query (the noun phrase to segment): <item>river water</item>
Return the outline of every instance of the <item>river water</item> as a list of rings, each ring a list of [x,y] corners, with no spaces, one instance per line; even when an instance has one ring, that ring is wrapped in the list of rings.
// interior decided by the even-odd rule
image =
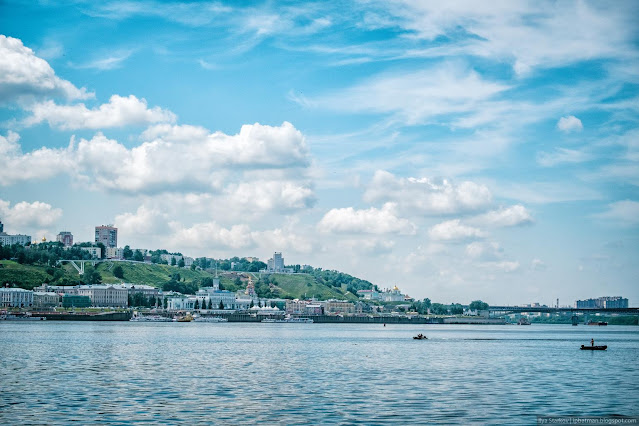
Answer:
[[[559,325],[506,326],[327,324],[167,323],[75,322],[5,322],[0,322],[0,424],[142,424],[368,424],[535,424],[537,415],[639,415],[639,327],[625,326],[598,327]],[[580,351],[580,344],[588,344],[593,337],[596,344],[608,344],[608,351]],[[412,340],[419,331],[427,335],[430,340]]]

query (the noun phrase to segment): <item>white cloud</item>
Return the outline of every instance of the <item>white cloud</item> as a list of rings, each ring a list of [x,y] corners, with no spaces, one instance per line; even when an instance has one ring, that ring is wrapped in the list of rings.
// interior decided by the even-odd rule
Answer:
[[[117,226],[121,236],[149,235],[158,234],[166,232],[168,221],[168,215],[157,209],[141,205],[135,213],[123,213],[115,217],[115,225]]]
[[[228,197],[228,202],[243,208],[248,208],[255,212],[275,210],[279,210],[283,211],[308,208],[312,207],[315,203],[316,199],[313,190],[309,184],[302,184],[290,181],[271,181],[259,180],[257,181],[243,182],[229,185],[225,191]]]
[[[31,229],[48,227],[56,223],[62,217],[62,210],[59,208],[54,208],[49,204],[37,201],[30,203],[25,201],[17,203],[12,207],[10,202],[0,199],[0,217],[6,229],[12,229],[16,232],[24,232],[22,229],[26,228]]]
[[[0,35],[0,103],[8,101],[18,100],[23,97],[34,96],[60,96],[69,99],[85,99],[93,97],[93,93],[88,93],[85,88],[79,89],[69,82],[56,76],[54,71],[46,61],[36,56],[32,50],[24,46],[21,40]]]
[[[507,227],[517,226],[530,224],[534,221],[528,210],[523,205],[516,205],[504,208],[497,209],[478,216],[472,219],[472,222],[486,226]]]
[[[172,232],[168,240],[169,247],[181,247],[196,250],[221,248],[228,249],[243,249],[255,247],[256,243],[248,225],[244,224],[235,225],[230,228],[225,228],[219,225],[215,222],[207,222],[199,223],[187,228],[177,222],[173,222],[169,224]]]
[[[575,131],[582,131],[583,127],[581,120],[574,116],[570,115],[570,116],[561,117],[557,123],[557,128],[562,131],[568,133]]]
[[[436,38],[448,36],[453,40],[443,48],[439,46],[427,48],[420,52],[407,52],[407,55],[441,56],[448,55],[472,55],[509,62],[518,74],[526,74],[535,68],[559,66],[597,58],[631,58],[634,51],[634,17],[636,13],[633,3],[620,3],[614,8],[595,2],[555,2],[549,1],[527,2],[504,2],[486,7],[481,3],[469,1],[445,2],[418,2],[405,0],[398,2],[378,2],[379,10],[385,10],[391,17],[374,21],[377,26],[386,22],[393,27],[398,26],[410,32],[412,37],[430,41]]]
[[[486,242],[474,241],[466,246],[466,253],[470,258],[475,259],[487,261],[491,261],[499,259],[503,256],[503,249],[498,243],[494,242]]]
[[[639,224],[639,202],[630,200],[624,200],[608,204],[608,210],[599,214],[594,215],[595,218],[606,220],[622,226],[635,226]]]
[[[386,171],[377,171],[363,196],[364,200],[368,202],[389,201],[396,202],[402,210],[420,214],[432,215],[447,214],[455,214],[483,209],[490,205],[492,201],[491,193],[486,186],[467,181],[455,184],[446,179],[438,180],[426,178],[400,178]]]
[[[337,245],[346,249],[355,254],[375,255],[391,253],[396,245],[395,241],[381,238],[352,238],[350,239],[344,239],[337,241]]]
[[[26,108],[33,114],[26,118],[23,123],[28,126],[47,121],[51,127],[56,127],[63,130],[90,129],[98,129],[131,125],[143,125],[161,122],[174,122],[177,118],[172,112],[156,107],[148,109],[146,99],[139,99],[133,95],[126,97],[112,95],[108,103],[101,105],[97,108],[89,109],[82,103],[74,105],[58,105],[51,101],[33,104]]]
[[[541,271],[546,269],[547,267],[545,263],[541,260],[537,258],[536,258],[531,261],[531,269],[537,271]]]
[[[461,241],[475,239],[484,237],[484,233],[480,229],[461,224],[459,219],[455,219],[440,223],[430,228],[429,235],[432,240],[439,241]]]
[[[395,113],[396,119],[411,125],[422,123],[433,117],[474,112],[483,102],[508,89],[508,86],[483,80],[478,73],[452,64],[446,64],[418,72],[380,75],[362,83],[335,93],[315,98],[301,98],[303,106],[333,109],[341,111],[369,113]]]
[[[592,159],[592,156],[582,151],[574,150],[563,148],[556,148],[554,152],[550,153],[542,152],[538,153],[537,158],[537,163],[544,167],[551,167],[559,164],[572,163],[579,163],[588,161]]]
[[[378,234],[395,233],[407,235],[413,235],[416,231],[415,225],[405,219],[397,217],[396,213],[397,207],[395,203],[385,203],[381,210],[373,207],[363,210],[357,210],[351,207],[338,209],[332,209],[324,215],[318,225],[319,232],[346,233],[359,233]]]
[[[75,165],[72,159],[73,157],[72,148],[66,149],[51,149],[44,147],[23,155],[19,141],[20,137],[16,132],[9,131],[6,137],[0,135],[0,186],[7,186],[17,182],[32,180],[40,180],[52,177],[65,172],[73,173],[75,169]]]
[[[74,64],[75,68],[84,69],[88,69],[109,70],[119,68],[125,60],[129,58],[133,54],[134,50],[122,50],[120,51],[112,52],[104,57],[97,59],[92,60],[92,61],[77,65]]]
[[[499,271],[508,273],[517,271],[520,267],[520,263],[516,261],[501,261],[497,262],[485,262],[479,265],[485,268]]]
[[[65,173],[89,186],[105,190],[129,193],[154,193],[178,190],[197,191],[221,191],[227,175],[247,170],[305,169],[309,165],[308,150],[303,135],[288,122],[278,127],[256,124],[243,126],[239,134],[227,135],[220,132],[210,134],[206,129],[190,126],[157,125],[143,134],[154,138],[130,149],[122,144],[99,133],[89,140],[82,139],[77,143],[72,139],[68,149],[51,149],[44,147],[26,154],[22,154],[17,143],[18,135],[10,131],[7,137],[0,137],[0,152],[7,152],[0,159],[0,184],[5,186],[20,181],[45,178]],[[312,204],[313,198],[308,185],[283,184],[278,196],[285,207],[296,208]]]

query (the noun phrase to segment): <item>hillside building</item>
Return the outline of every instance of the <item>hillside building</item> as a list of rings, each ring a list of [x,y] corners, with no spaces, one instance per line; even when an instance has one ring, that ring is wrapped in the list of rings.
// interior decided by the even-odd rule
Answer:
[[[72,247],[73,245],[73,235],[71,232],[67,231],[62,231],[56,236],[56,241],[59,242],[63,243],[64,247]]]
[[[117,233],[118,229],[112,225],[102,225],[95,227],[95,242],[104,244],[105,248],[113,247],[117,247]]]

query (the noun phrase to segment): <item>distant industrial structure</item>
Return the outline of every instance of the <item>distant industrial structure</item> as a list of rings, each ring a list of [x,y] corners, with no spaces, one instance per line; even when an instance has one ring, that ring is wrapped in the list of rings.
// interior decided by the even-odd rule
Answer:
[[[628,308],[628,299],[620,296],[614,296],[612,297],[601,297],[594,299],[579,300],[575,301],[575,308],[592,308],[607,309]]]
[[[8,234],[4,232],[4,226],[0,220],[0,243],[4,246],[9,246],[15,244],[28,245],[31,241],[31,236],[19,234],[13,235]]]
[[[118,229],[112,225],[102,225],[95,227],[95,243],[102,243],[107,248],[113,248],[117,247],[117,233]]]

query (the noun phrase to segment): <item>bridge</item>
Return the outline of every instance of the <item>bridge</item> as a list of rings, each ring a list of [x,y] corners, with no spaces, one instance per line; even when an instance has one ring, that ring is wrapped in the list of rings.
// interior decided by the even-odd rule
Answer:
[[[83,275],[85,271],[85,263],[89,262],[94,266],[98,263],[111,262],[109,270],[113,267],[113,262],[118,262],[141,263],[146,263],[144,262],[130,260],[118,259],[87,259],[83,260],[73,259],[61,259],[56,262],[56,264],[69,263],[76,269],[79,275]]]
[[[489,306],[488,310],[492,313],[510,314],[511,313],[567,313],[578,314],[576,313],[589,314],[603,313],[610,314],[639,315],[639,308],[634,307],[632,308],[582,308],[560,307],[548,307],[544,306],[540,307],[500,306]]]

